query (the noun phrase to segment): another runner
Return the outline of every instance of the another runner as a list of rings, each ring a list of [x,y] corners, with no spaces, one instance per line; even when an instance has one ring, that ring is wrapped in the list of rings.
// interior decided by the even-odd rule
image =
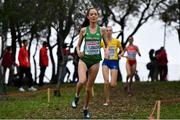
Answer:
[[[129,45],[125,48],[124,52],[127,52],[127,57],[126,68],[127,72],[126,83],[125,90],[129,93],[127,94],[131,94],[132,93],[131,88],[132,90],[131,86],[132,88],[132,80],[135,73],[137,64],[136,59],[136,55],[137,53],[140,57],[141,55],[139,51],[139,48],[135,45],[133,43],[134,40],[133,37],[129,37],[128,39]]]
[[[109,104],[110,100],[110,87],[115,87],[117,84],[117,80],[119,65],[118,58],[118,54],[120,50],[123,54],[123,49],[122,49],[120,41],[117,39],[112,37],[112,27],[108,26],[107,29],[107,33],[108,47],[106,48],[104,48],[105,56],[104,60],[102,64],[102,69],[104,81],[104,87],[105,103],[103,105],[107,106]],[[110,71],[111,78],[110,82],[109,80],[109,73]]]

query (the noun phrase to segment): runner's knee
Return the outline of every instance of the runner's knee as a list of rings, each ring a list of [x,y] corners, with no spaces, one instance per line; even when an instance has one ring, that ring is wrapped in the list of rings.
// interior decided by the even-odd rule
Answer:
[[[80,80],[79,79],[78,84],[81,84],[83,85],[87,82],[85,80]]]

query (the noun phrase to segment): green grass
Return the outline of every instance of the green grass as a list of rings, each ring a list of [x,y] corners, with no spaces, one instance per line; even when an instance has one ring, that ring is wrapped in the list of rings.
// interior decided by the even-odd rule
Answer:
[[[133,83],[133,96],[129,96],[124,92],[122,83],[118,83],[118,86],[112,90],[112,94],[111,97],[112,101],[111,105],[106,107],[102,105],[104,101],[103,92],[103,84],[95,84],[94,91],[95,91],[95,95],[90,102],[90,108],[89,108],[92,118],[109,119],[115,119],[119,118],[124,119],[147,119],[151,112],[156,100],[180,98],[180,82],[143,82],[139,83]],[[78,108],[73,110],[70,105],[75,93],[75,84],[64,84],[61,88],[61,97],[57,97],[52,95],[50,104],[47,103],[47,95],[46,91],[42,92],[32,93],[27,97],[23,92],[21,96],[6,97],[0,96],[0,118],[3,119],[34,119],[55,119],[82,118],[82,112],[84,93],[84,89],[82,92]],[[165,103],[161,105],[161,119],[176,119],[180,118],[180,103]],[[18,93],[15,88],[8,88],[8,93]],[[47,86],[43,88],[44,90]]]

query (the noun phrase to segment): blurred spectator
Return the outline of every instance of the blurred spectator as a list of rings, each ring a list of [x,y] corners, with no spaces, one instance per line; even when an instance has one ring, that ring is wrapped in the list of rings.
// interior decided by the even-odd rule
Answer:
[[[155,55],[155,51],[156,50],[152,49],[149,51],[149,55],[150,61],[147,65],[148,66],[146,66],[149,71],[148,80],[150,77],[151,81],[153,81],[155,80],[155,72],[157,68],[157,63]]]
[[[64,43],[63,47],[64,59],[64,65],[63,69],[62,76],[61,80],[63,80],[62,83],[65,82],[65,79],[64,81],[66,74],[67,76],[67,80],[66,81],[68,82],[72,81],[68,78],[70,77],[70,72],[67,66],[67,63],[69,59],[68,58],[68,57],[70,53],[70,51],[67,45],[67,43]]]
[[[160,52],[160,49],[159,49],[155,51],[155,58],[156,62],[154,76],[155,80],[157,80],[157,82],[160,78],[160,71],[159,73],[160,69],[159,60],[157,58],[159,57],[157,57]]]
[[[167,80],[168,68],[167,64],[168,64],[167,54],[165,49],[163,48],[165,47],[161,47],[160,50],[160,51],[157,55],[157,59],[159,66],[160,80],[162,81],[166,81]]]
[[[48,43],[45,41],[44,40],[42,48],[40,50],[40,57],[39,55],[40,61],[40,73],[39,82],[39,86],[43,86],[44,84],[43,80],[44,78],[45,72],[48,65],[48,55],[47,51]]]
[[[2,69],[3,73],[2,71],[3,74],[3,78],[1,80],[1,84],[4,90],[5,90],[5,85],[8,84],[9,78],[9,74],[13,65],[16,65],[12,57],[12,47],[11,46],[7,46],[4,53],[2,60],[2,64],[3,70]]]
[[[18,57],[19,63],[19,86],[18,84],[19,88],[20,93],[21,92],[25,92],[25,89],[23,87],[23,83],[22,81],[24,73],[25,73],[25,74],[28,78],[28,83],[29,83],[28,85],[29,89],[27,90],[32,91],[36,91],[37,89],[33,87],[33,81],[31,72],[30,67],[30,63],[29,54],[27,48],[28,43],[27,40],[23,40],[23,46],[20,48]]]

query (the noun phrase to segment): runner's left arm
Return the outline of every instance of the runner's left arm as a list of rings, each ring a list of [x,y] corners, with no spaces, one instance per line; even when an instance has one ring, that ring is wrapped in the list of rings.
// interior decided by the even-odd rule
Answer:
[[[105,47],[106,49],[107,47],[108,43],[107,45],[107,39],[106,28],[102,27],[101,28],[101,32],[103,40]]]
[[[141,54],[138,47],[137,48],[137,52],[140,57],[141,55]]]

